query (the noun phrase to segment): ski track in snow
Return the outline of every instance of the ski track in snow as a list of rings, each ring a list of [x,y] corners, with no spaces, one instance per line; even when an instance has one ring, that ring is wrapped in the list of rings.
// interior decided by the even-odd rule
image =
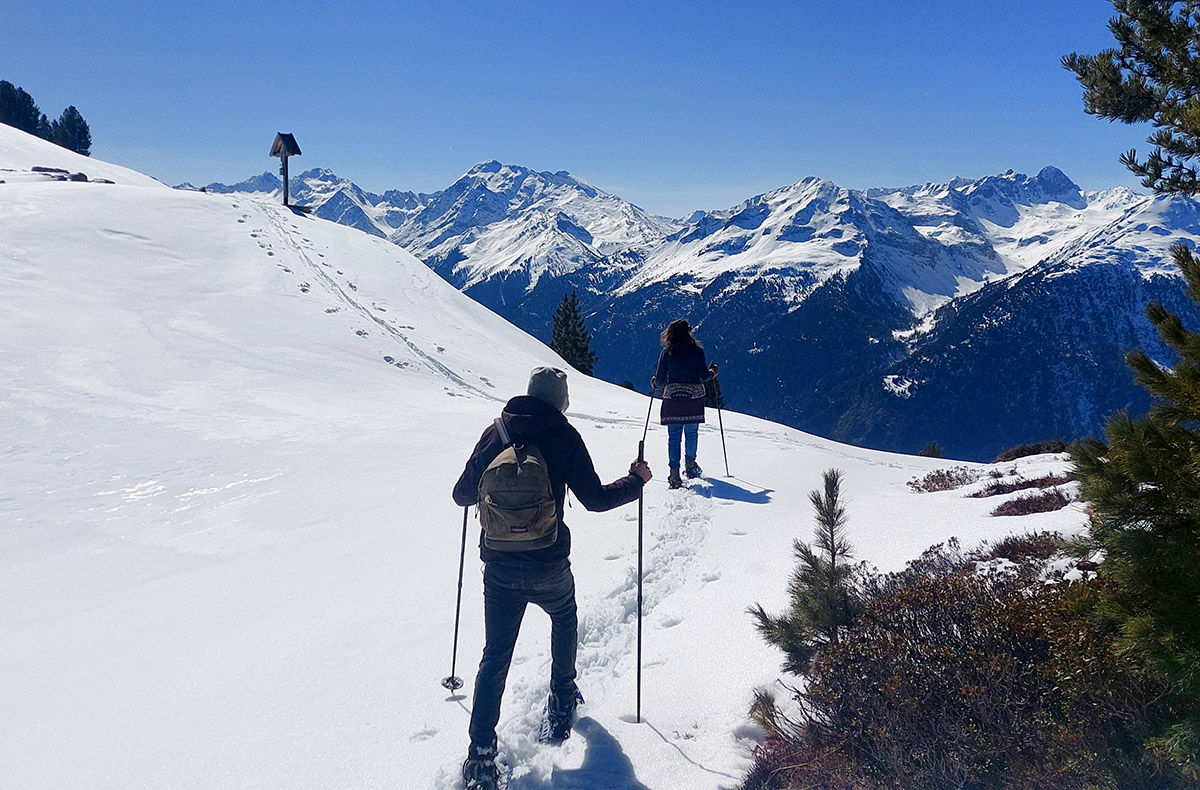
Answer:
[[[273,227],[276,237],[286,244],[298,259],[302,260],[312,276],[321,281],[332,295],[359,315],[405,345],[409,351],[434,372],[449,379],[460,388],[489,400],[498,401],[497,396],[490,394],[471,384],[457,373],[428,354],[387,319],[380,317],[346,291],[338,281],[325,270],[331,264],[315,262],[303,246],[294,240],[293,235],[284,224],[286,218],[278,211],[263,211],[268,223]]]
[[[642,598],[643,637],[656,626],[669,629],[683,621],[675,614],[656,621],[650,615],[686,582],[692,564],[709,534],[713,509],[709,485],[702,478],[666,495],[661,519],[655,527],[646,512],[643,554]],[[637,567],[631,565],[623,582],[604,596],[577,602],[579,609],[579,646],[576,664],[578,684],[586,700],[579,714],[587,717],[612,691],[615,680],[625,695],[637,668]],[[548,786],[556,767],[580,763],[588,746],[585,738],[573,737],[557,748],[536,742],[536,737],[549,687],[550,662],[548,645],[543,657],[532,670],[520,668],[527,659],[514,655],[498,729],[499,761],[513,769],[509,790],[534,790]],[[438,770],[431,787],[435,790],[459,790],[462,786],[459,763]],[[643,654],[643,667],[659,666],[666,662],[646,663]],[[633,716],[622,716],[621,720],[633,721]]]

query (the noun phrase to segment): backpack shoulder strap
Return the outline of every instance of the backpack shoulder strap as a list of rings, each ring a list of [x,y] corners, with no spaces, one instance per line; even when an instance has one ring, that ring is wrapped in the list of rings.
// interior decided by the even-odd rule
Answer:
[[[503,421],[502,417],[495,417],[494,424],[501,439],[504,445],[508,446],[512,444],[511,440]]]

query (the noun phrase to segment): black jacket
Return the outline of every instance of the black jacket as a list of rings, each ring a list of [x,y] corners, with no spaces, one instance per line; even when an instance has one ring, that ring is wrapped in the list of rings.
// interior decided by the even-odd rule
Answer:
[[[556,543],[544,549],[522,552],[497,552],[485,547],[480,536],[480,556],[483,561],[516,564],[559,561],[569,557],[571,537],[563,518],[565,490],[568,486],[585,508],[591,511],[606,511],[636,500],[643,487],[641,478],[631,473],[608,485],[601,484],[582,438],[561,412],[540,398],[525,395],[515,397],[508,402],[501,415],[512,442],[536,444],[546,460],[559,518],[559,529]],[[478,503],[478,485],[483,472],[504,446],[494,425],[489,425],[484,431],[453,490],[454,501],[460,506],[470,506]]]
[[[706,382],[714,378],[713,373],[708,369],[704,350],[700,347],[688,344],[674,349],[664,349],[660,355],[655,375],[656,388],[661,389],[672,383],[697,383]]]

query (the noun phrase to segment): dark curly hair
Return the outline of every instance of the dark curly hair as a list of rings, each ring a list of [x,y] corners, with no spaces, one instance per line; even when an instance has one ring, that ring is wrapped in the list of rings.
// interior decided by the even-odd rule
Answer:
[[[676,349],[690,345],[703,348],[691,333],[691,327],[686,319],[678,319],[671,322],[663,331],[660,337],[661,346],[670,353]]]

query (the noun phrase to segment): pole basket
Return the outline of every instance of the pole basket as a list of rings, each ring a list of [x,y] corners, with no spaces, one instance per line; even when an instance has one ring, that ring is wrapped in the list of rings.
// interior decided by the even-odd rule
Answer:
[[[452,675],[442,679],[441,684],[442,686],[451,691],[456,691],[464,686],[464,682],[461,678]]]

